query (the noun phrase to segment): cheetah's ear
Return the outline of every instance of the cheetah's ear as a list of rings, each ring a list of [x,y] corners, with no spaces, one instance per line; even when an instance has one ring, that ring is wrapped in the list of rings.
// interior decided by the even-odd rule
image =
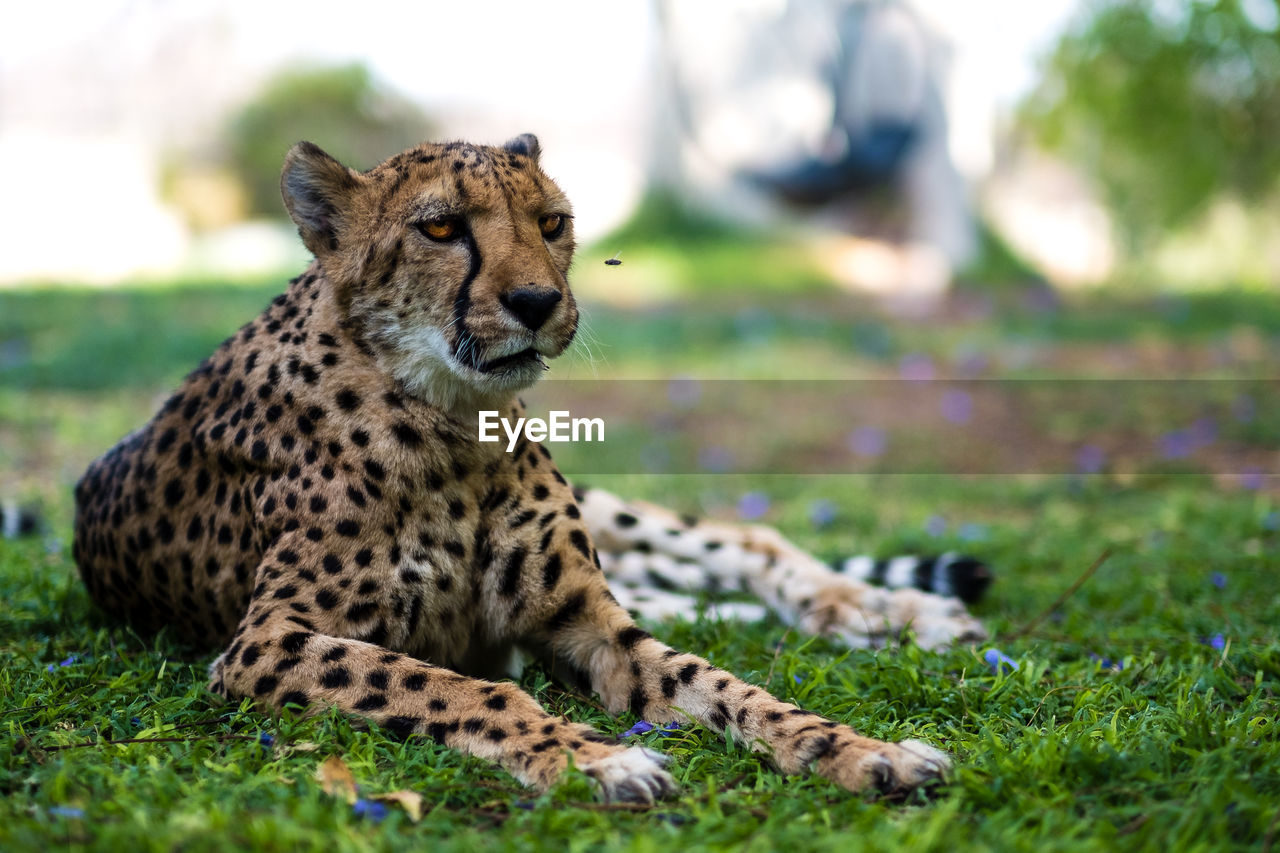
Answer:
[[[536,164],[540,154],[540,146],[537,137],[531,133],[526,133],[515,137],[506,142],[502,147],[506,150],[514,153],[529,156]]]
[[[305,245],[317,256],[337,249],[342,217],[358,181],[357,174],[312,143],[303,141],[294,145],[287,155],[282,172],[281,191],[288,212],[296,224]]]

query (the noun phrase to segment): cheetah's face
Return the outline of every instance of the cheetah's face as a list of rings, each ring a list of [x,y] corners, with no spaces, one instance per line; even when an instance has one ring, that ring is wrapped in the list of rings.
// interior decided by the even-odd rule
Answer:
[[[299,143],[289,153],[282,176],[282,194],[305,243],[318,257],[353,328],[371,345],[384,365],[413,393],[447,408],[504,397],[535,382],[545,368],[544,358],[559,355],[575,337],[578,312],[566,278],[574,247],[572,213],[564,193],[539,169],[537,138],[525,134],[500,147],[423,144],[361,174],[347,168],[310,143]]]

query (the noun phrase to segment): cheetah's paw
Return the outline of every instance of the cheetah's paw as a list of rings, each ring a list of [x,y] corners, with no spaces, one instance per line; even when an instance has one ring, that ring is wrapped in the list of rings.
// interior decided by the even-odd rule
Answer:
[[[814,596],[812,608],[802,615],[799,626],[805,632],[835,636],[853,648],[876,647],[908,626],[914,634],[916,644],[929,651],[960,643],[980,642],[989,636],[980,622],[970,615],[960,601],[912,589],[884,590],[853,582],[846,581],[829,585]]]
[[[602,796],[606,802],[626,802],[650,805],[657,799],[674,791],[676,787],[674,780],[663,768],[669,757],[643,747],[632,747],[581,765],[581,769],[599,785]]]
[[[835,761],[819,763],[818,772],[855,792],[873,788],[882,792],[908,791],[943,779],[952,764],[947,755],[934,747],[917,740],[906,740],[899,743],[883,743],[874,749],[852,754],[846,751]]]

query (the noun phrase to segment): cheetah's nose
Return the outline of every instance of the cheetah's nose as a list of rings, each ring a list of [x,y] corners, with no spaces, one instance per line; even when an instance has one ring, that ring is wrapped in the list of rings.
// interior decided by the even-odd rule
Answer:
[[[562,297],[559,291],[552,289],[519,288],[499,296],[499,301],[524,325],[532,331],[536,331],[543,326]]]

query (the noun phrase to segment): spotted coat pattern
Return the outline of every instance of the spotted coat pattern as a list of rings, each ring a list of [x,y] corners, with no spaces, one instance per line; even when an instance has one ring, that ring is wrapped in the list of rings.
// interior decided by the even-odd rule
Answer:
[[[520,410],[514,393],[530,384],[575,335],[578,314],[566,278],[573,249],[572,214],[566,198],[538,167],[538,141],[527,134],[499,147],[424,143],[364,173],[349,170],[308,142],[294,146],[281,179],[285,203],[316,260],[287,290],[191,373],[150,422],[92,464],[76,488],[75,559],[97,604],[144,630],[166,625],[192,642],[222,648],[210,671],[212,691],[231,697],[250,697],[265,708],[336,706],[404,737],[421,736],[497,763],[528,785],[546,789],[561,775],[569,758],[595,780],[606,798],[650,802],[673,787],[660,757],[549,713],[511,682],[495,681],[515,648],[544,661],[556,675],[596,694],[611,712],[631,711],[655,722],[690,718],[762,750],[783,773],[814,771],[849,789],[917,786],[942,775],[948,759],[922,742],[884,743],[778,699],[691,654],[671,649],[640,628],[611,594],[584,514],[544,446],[522,440],[514,451],[476,440],[476,409]]]

